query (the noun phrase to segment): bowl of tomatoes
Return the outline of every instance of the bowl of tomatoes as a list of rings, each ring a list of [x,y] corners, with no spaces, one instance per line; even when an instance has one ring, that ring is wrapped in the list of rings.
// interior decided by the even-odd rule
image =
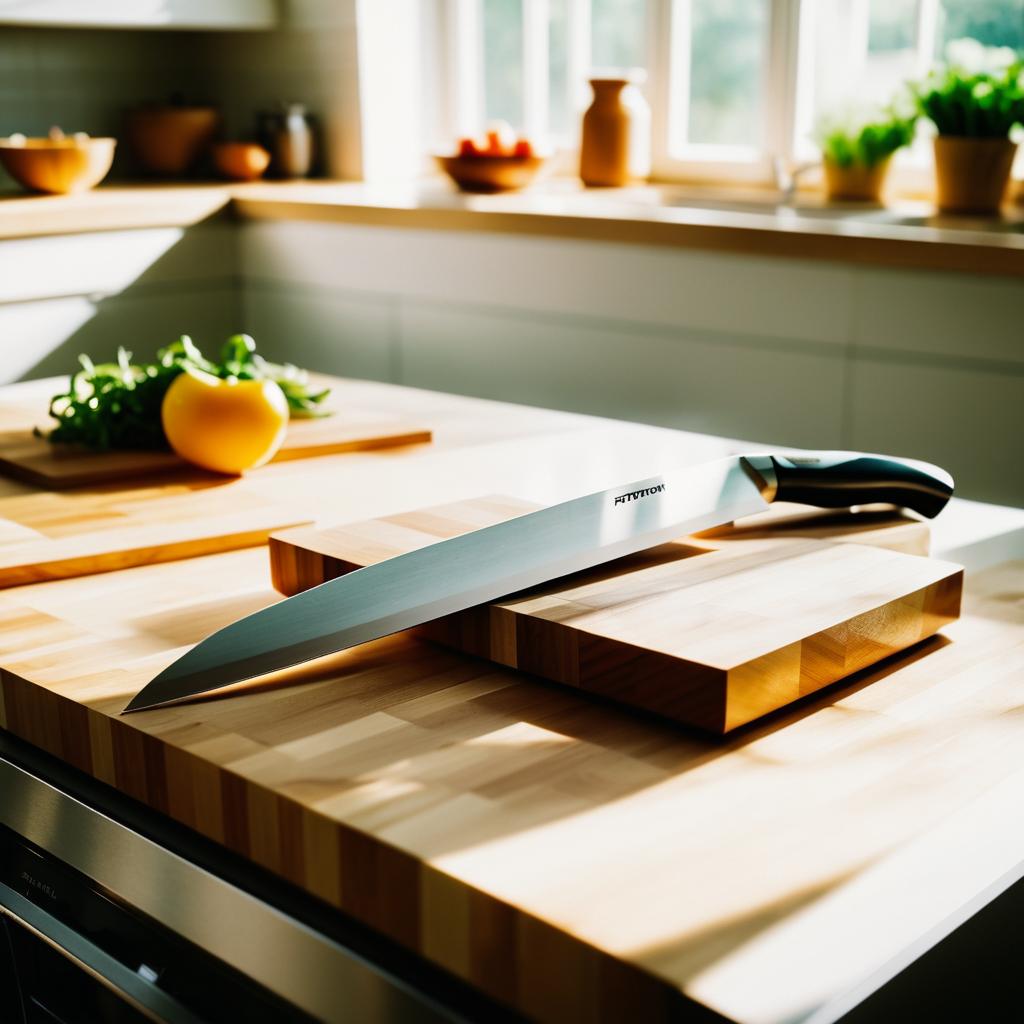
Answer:
[[[455,154],[439,154],[435,157],[439,165],[462,191],[480,193],[494,193],[520,189],[532,183],[548,162],[548,156],[540,151],[532,140],[524,136],[518,136],[506,123],[496,123],[489,128],[484,138],[465,137],[459,140]]]

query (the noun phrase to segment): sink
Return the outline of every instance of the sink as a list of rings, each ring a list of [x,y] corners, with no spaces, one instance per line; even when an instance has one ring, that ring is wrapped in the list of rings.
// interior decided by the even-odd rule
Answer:
[[[837,223],[859,223],[897,227],[949,229],[953,230],[1013,234],[1024,234],[1024,221],[1012,218],[998,217],[942,215],[930,212],[930,207],[923,203],[912,205],[921,207],[921,213],[909,208],[895,209],[864,204],[835,204],[781,203],[774,199],[758,200],[707,199],[683,196],[665,197],[662,205],[669,208],[703,210],[748,214],[769,217],[775,220],[813,220]]]
[[[1024,212],[1005,211],[1002,217],[938,215],[930,203],[923,201],[901,201],[895,208],[854,202],[827,204],[821,200],[782,202],[778,194],[731,196],[694,195],[673,187],[639,186],[620,189],[571,192],[534,197],[533,205],[555,212],[585,211],[600,216],[627,216],[632,212],[644,211],[644,215],[656,217],[659,211],[699,212],[743,215],[764,218],[766,227],[798,226],[812,222],[834,225],[840,233],[857,233],[857,226],[884,228],[935,229],[1002,235],[1024,235]]]

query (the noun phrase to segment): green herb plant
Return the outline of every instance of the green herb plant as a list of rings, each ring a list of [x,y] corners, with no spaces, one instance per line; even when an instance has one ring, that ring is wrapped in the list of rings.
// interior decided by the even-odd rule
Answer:
[[[199,370],[223,379],[273,380],[280,386],[288,402],[291,418],[328,415],[322,405],[330,390],[311,387],[307,372],[293,365],[270,363],[258,354],[252,337],[241,334],[230,337],[222,348],[220,363],[207,359],[187,334],[158,352],[156,363],[132,364],[131,353],[120,347],[115,362],[95,364],[87,355],[78,356],[82,368],[71,377],[68,391],[52,397],[49,413],[58,423],[46,436],[52,442],[78,444],[94,450],[129,449],[164,450],[169,448],[161,422],[161,404],[171,383],[182,371]]]
[[[1015,125],[1024,123],[1024,63],[1014,57],[1013,52],[1004,50],[989,51],[1004,58],[970,66],[956,61],[957,50],[951,48],[951,62],[930,73],[915,89],[920,112],[933,122],[940,136],[984,138],[1007,138]]]
[[[869,114],[825,117],[820,121],[815,136],[825,159],[842,168],[857,166],[871,168],[892,156],[897,150],[910,144],[913,139],[917,120],[916,111],[900,112],[892,107]]]

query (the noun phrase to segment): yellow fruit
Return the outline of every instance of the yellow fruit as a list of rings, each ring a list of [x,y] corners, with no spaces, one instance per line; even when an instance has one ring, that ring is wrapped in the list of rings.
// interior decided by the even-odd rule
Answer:
[[[178,455],[202,467],[224,473],[237,474],[265,463],[276,453],[284,439],[289,417],[287,401],[279,385],[269,380],[220,379],[207,373],[188,371],[180,374],[169,387],[162,405],[162,423],[169,443]]]

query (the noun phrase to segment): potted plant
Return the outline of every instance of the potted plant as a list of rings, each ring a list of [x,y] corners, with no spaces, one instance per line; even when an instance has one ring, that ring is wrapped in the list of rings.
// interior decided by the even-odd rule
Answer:
[[[933,122],[938,133],[934,140],[938,208],[947,213],[997,213],[1007,186],[1017,146],[1010,136],[1011,129],[1024,121],[1024,65],[1010,48],[988,48],[974,40],[965,39],[949,44],[947,65],[932,72],[916,89],[920,111]]]
[[[912,141],[917,116],[914,110],[899,111],[894,107],[871,111],[849,111],[841,115],[826,116],[819,121],[815,135],[822,152],[827,198],[831,200],[847,200],[879,202],[892,155]]]

